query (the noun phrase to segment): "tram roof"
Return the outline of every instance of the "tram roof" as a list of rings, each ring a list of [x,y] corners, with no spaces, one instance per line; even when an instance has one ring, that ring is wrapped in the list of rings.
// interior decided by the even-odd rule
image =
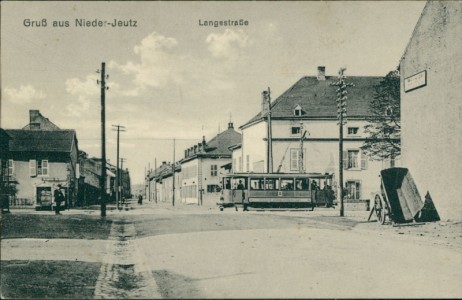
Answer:
[[[232,174],[227,174],[222,176],[225,177],[238,177],[243,178],[241,177],[257,178],[261,177],[272,178],[323,178],[333,176],[333,173],[280,173],[236,173]]]

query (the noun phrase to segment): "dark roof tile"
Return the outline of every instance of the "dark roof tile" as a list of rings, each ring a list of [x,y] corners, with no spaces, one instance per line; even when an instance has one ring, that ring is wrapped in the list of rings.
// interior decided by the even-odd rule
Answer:
[[[11,152],[35,151],[52,152],[70,152],[72,148],[73,143],[76,138],[76,134],[75,130],[34,130],[12,129],[7,129],[6,132],[12,137],[9,144]]]
[[[337,88],[330,85],[339,79],[335,76],[326,76],[326,80],[318,80],[317,77],[303,77],[274,101],[271,105],[272,118],[295,118],[293,111],[297,104],[301,106],[303,112],[301,118],[337,118],[337,113],[336,92]],[[348,87],[347,114],[348,117],[364,117],[370,115],[369,108],[369,104],[374,95],[374,86],[378,84],[384,77],[354,76],[345,78],[347,83],[353,83],[354,87]],[[265,116],[260,112],[255,116],[239,128],[244,128],[251,124],[260,120]]]

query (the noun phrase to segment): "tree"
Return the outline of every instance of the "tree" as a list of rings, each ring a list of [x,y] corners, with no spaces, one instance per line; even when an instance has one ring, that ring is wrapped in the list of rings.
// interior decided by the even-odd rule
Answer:
[[[388,159],[389,158],[394,159],[401,155],[401,146],[400,135],[401,131],[400,116],[400,77],[399,70],[395,70],[388,73],[382,81],[374,87],[375,89],[374,97],[369,106],[372,115],[367,120],[368,124],[365,127],[365,132],[368,136],[364,144],[361,148],[371,159],[376,160]]]

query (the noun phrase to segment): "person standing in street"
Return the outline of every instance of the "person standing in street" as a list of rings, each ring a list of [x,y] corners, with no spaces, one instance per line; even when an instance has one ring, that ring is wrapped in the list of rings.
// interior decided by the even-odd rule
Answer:
[[[246,206],[248,206],[245,199],[245,187],[242,182],[242,180],[239,180],[239,183],[237,187],[237,190],[241,190],[242,196],[243,211],[248,211],[248,207]]]
[[[60,187],[62,186],[58,185],[55,190],[54,193],[54,197],[56,204],[55,210],[55,214],[58,215],[62,213],[60,213],[61,203],[64,199],[63,199],[64,197],[60,189],[62,188]]]
[[[142,205],[143,196],[140,194],[138,197],[138,204],[141,205]]]

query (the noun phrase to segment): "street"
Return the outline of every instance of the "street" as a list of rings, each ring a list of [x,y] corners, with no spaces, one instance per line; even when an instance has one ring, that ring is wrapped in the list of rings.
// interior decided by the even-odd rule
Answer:
[[[127,211],[110,211],[107,218],[113,220],[107,239],[33,238],[4,238],[2,229],[2,263],[10,261],[67,261],[75,263],[98,263],[91,298],[290,298],[387,297],[461,297],[462,271],[459,267],[462,261],[460,223],[449,225],[436,223],[396,228],[366,221],[369,212],[347,212],[345,218],[338,217],[338,210],[320,208],[313,211],[256,211],[244,212],[226,208],[222,213],[216,208],[180,205],[176,207],[150,202]],[[83,218],[83,214],[98,214],[98,211],[64,211],[69,220]],[[4,282],[7,275],[2,269],[2,297],[15,298],[23,296],[9,294]],[[453,236],[442,230],[451,227]],[[428,228],[438,231],[433,237]],[[70,298],[79,298],[78,292]]]

